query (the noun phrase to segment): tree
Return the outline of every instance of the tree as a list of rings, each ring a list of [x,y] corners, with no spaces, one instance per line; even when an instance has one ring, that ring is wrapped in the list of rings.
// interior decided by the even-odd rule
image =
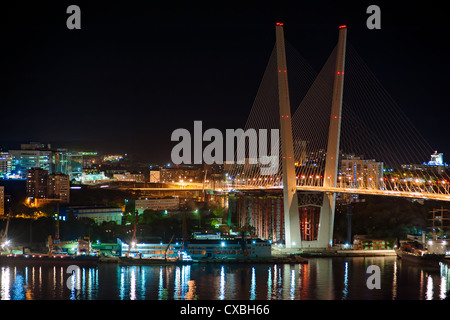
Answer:
[[[406,199],[394,198],[383,198],[383,201],[379,201],[379,198],[373,197],[366,197],[366,202],[354,204],[353,207],[352,228],[353,234],[365,234],[370,237],[375,238],[390,239],[405,238],[407,234],[415,233],[426,228],[426,208],[418,203],[414,203]],[[342,214],[339,219],[346,219],[346,215]]]

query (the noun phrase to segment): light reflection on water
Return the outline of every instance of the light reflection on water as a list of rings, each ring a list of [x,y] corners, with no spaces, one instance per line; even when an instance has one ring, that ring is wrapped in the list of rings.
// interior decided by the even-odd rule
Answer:
[[[404,263],[393,257],[378,257],[374,258],[332,258],[310,259],[309,264],[197,264],[181,266],[122,266],[102,264],[97,267],[81,267],[73,273],[67,273],[67,266],[0,266],[0,300],[63,299],[83,300],[112,299],[135,300],[149,299],[154,300],[191,300],[195,299],[210,300],[238,299],[243,300],[331,300],[361,300],[365,299],[376,300],[406,299],[413,300],[435,300],[446,299],[450,288],[450,273],[448,265],[442,263],[440,269],[432,270]],[[369,290],[366,285],[368,275],[366,271],[369,265],[379,265],[381,272],[381,290]]]

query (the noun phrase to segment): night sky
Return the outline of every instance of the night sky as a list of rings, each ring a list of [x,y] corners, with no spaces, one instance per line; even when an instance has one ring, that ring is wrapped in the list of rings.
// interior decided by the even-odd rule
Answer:
[[[206,2],[134,1],[26,1],[1,7],[0,34],[1,43],[0,100],[1,111],[0,144],[6,149],[16,147],[22,142],[37,141],[86,150],[129,153],[144,161],[165,162],[170,161],[170,134],[177,128],[192,128],[194,120],[203,120],[204,128],[243,128],[275,41],[275,22],[284,21],[286,38],[316,70],[320,69],[336,44],[339,24],[348,25],[348,39],[388,91],[432,146],[444,153],[444,161],[450,162],[450,147],[448,129],[450,75],[449,50],[450,29],[446,10],[442,6],[421,5],[408,1],[383,2],[349,1],[291,1],[252,2],[210,1]],[[75,3],[81,7],[81,30],[69,30],[66,26],[66,7]],[[381,30],[368,30],[366,7],[375,3],[381,7]]]

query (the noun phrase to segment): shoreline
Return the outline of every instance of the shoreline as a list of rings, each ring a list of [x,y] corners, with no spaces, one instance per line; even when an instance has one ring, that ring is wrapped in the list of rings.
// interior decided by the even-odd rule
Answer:
[[[326,249],[308,249],[306,250],[274,250],[271,257],[254,257],[224,258],[215,258],[201,259],[190,262],[177,261],[161,262],[152,262],[145,259],[137,259],[133,261],[121,261],[120,257],[105,257],[101,256],[97,261],[84,261],[68,259],[68,261],[55,260],[51,259],[36,259],[32,258],[24,259],[6,259],[4,255],[0,262],[12,263],[17,262],[21,264],[26,263],[35,264],[40,262],[44,264],[51,264],[60,265],[69,262],[76,264],[114,264],[130,266],[137,265],[172,265],[195,264],[212,264],[216,263],[225,264],[231,263],[243,264],[247,263],[252,264],[256,263],[261,264],[267,263],[270,264],[274,263],[289,264],[308,264],[310,258],[328,258],[351,257],[373,257],[396,256],[395,250],[348,250]]]
[[[324,257],[322,258],[339,257],[373,257],[392,256],[396,256],[395,250],[337,250],[327,249],[329,250],[304,251],[298,254],[303,257],[310,258],[319,258]]]

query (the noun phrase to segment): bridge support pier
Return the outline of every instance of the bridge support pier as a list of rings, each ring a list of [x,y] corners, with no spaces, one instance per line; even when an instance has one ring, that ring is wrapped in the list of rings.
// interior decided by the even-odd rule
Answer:
[[[325,248],[333,245],[333,234],[335,211],[335,203],[336,193],[328,193],[324,195],[323,200],[323,204],[321,208],[319,227],[318,242],[318,247]]]
[[[276,23],[276,45],[278,76],[278,92],[280,120],[282,168],[283,186],[284,218],[285,230],[285,242],[286,248],[297,248],[301,247],[300,225],[297,193],[296,186],[296,179],[294,157],[292,129],[290,105],[285,48],[283,25],[282,23]]]

